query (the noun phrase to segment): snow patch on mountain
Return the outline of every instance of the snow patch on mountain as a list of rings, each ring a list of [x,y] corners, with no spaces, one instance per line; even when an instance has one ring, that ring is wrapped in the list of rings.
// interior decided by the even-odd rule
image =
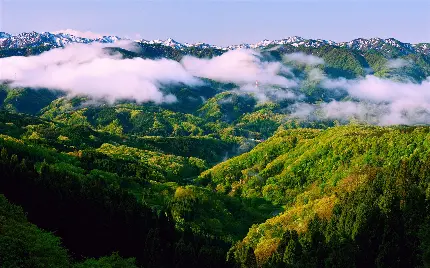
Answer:
[[[249,44],[245,43],[223,47],[209,44],[201,42],[193,44],[179,42],[171,38],[164,40],[148,40],[142,39],[138,40],[134,40],[134,42],[152,45],[156,44],[165,46],[180,50],[192,47],[203,49],[207,48],[224,50],[247,49],[268,49],[279,48],[283,46],[287,46],[313,48],[317,48],[328,45],[363,51],[372,50],[383,51],[389,53],[393,51],[397,51],[404,55],[416,53],[422,53],[430,56],[430,43],[413,44],[401,42],[393,38],[384,39],[378,38],[369,38],[371,39],[359,38],[346,42],[341,42],[337,43],[331,40],[315,39],[307,39],[297,36],[293,36],[282,39],[276,40],[271,40],[265,39],[254,44]],[[117,36],[103,35],[91,32],[82,32],[70,29],[53,32],[47,32],[39,33],[35,32],[23,33],[16,35],[0,32],[0,48],[24,48],[42,46],[63,47],[69,44],[76,43],[115,43],[122,40],[133,41],[126,38],[122,38]]]

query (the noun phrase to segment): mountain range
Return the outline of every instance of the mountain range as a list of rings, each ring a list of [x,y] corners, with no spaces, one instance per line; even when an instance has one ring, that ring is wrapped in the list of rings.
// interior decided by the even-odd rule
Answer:
[[[378,38],[369,38],[371,39],[358,38],[348,42],[336,42],[328,40],[318,39],[307,39],[297,36],[276,40],[263,40],[254,44],[243,44],[224,46],[219,46],[201,42],[192,44],[178,42],[171,38],[164,40],[147,40],[143,39],[135,40],[112,35],[95,38],[85,38],[66,33],[36,32],[26,32],[15,35],[3,32],[0,32],[0,49],[23,48],[27,48],[43,46],[58,47],[63,47],[69,44],[78,43],[114,43],[122,40],[127,41],[131,41],[144,44],[159,44],[177,49],[181,49],[193,47],[200,48],[211,48],[223,50],[231,50],[240,48],[257,49],[262,49],[274,47],[280,45],[290,45],[295,47],[314,48],[329,46],[351,49],[362,51],[374,50],[381,51],[389,51],[393,48],[400,50],[403,55],[418,53],[422,53],[428,55],[430,54],[430,43],[423,43],[413,44],[399,41],[393,38],[384,39]]]

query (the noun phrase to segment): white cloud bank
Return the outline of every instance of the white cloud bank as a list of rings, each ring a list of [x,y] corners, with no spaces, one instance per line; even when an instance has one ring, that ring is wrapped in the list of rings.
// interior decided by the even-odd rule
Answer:
[[[161,91],[164,86],[175,84],[198,85],[203,83],[200,78],[207,78],[222,82],[231,82],[237,84],[241,88],[246,89],[257,80],[263,86],[258,90],[263,91],[267,88],[272,95],[277,94],[281,96],[284,92],[273,92],[272,86],[288,88],[298,84],[294,81],[279,75],[290,71],[279,62],[261,62],[258,53],[250,50],[242,50],[232,51],[211,59],[200,59],[192,57],[186,57],[180,62],[166,59],[154,60],[138,58],[128,59],[123,59],[120,54],[107,53],[103,48],[107,46],[102,44],[73,44],[64,48],[54,49],[37,56],[23,57],[10,57],[0,59],[0,80],[13,80],[12,86],[21,87],[46,88],[66,91],[70,96],[81,95],[86,95],[99,99],[106,99],[112,101],[119,99],[133,99],[139,102],[153,101],[157,103],[168,102],[173,102],[177,99],[173,94],[166,95]],[[130,44],[119,43],[114,45],[130,49]]]
[[[353,117],[374,124],[384,125],[399,124],[430,124],[430,78],[420,83],[405,82],[401,83],[376,77],[372,75],[353,80],[341,79],[328,79],[320,69],[311,69],[308,74],[309,79],[317,81],[322,87],[335,91],[341,89],[346,91],[355,101],[335,101],[315,105],[299,102],[303,100],[302,94],[290,89],[298,87],[297,80],[285,77],[291,75],[290,70],[280,62],[270,62],[262,61],[259,53],[251,50],[236,50],[227,52],[220,56],[209,59],[200,59],[187,56],[180,62],[166,59],[152,60],[139,58],[124,59],[118,54],[107,53],[102,44],[74,44],[64,48],[54,49],[37,56],[0,58],[0,81],[13,81],[11,86],[39,88],[47,88],[65,91],[70,95],[86,95],[98,99],[106,99],[112,101],[119,99],[133,99],[139,102],[152,101],[156,103],[173,102],[177,99],[174,95],[162,93],[163,86],[175,84],[198,85],[203,83],[200,78],[207,78],[222,82],[230,82],[239,85],[235,92],[254,95],[260,102],[271,101],[292,100],[297,102],[291,108],[293,117],[328,119],[347,119]],[[296,54],[291,58],[304,64],[311,65],[321,64],[321,59],[315,56]],[[403,65],[397,62],[391,66]],[[255,85],[255,80],[259,82],[258,88]]]
[[[264,86],[257,86],[248,84],[232,91],[238,94],[249,94],[255,97],[259,103],[264,103],[270,101],[274,102],[278,102],[286,100],[299,100],[304,96],[301,94],[297,94],[289,89]]]
[[[209,59],[202,59],[189,56],[184,57],[181,62],[187,71],[195,76],[207,78],[222,82],[229,82],[241,85],[254,84],[256,80],[261,85],[288,87],[298,86],[296,82],[281,75],[282,74],[290,74],[290,70],[279,62],[264,62],[260,60],[258,52],[251,50],[233,50],[225,53],[220,56]]]
[[[88,95],[95,98],[102,98],[112,101],[119,99],[134,99],[140,102],[153,101],[157,103],[166,102],[172,102],[176,100],[174,95],[165,95],[159,90],[162,85],[167,84],[183,83],[194,85],[201,82],[190,74],[178,62],[166,59],[158,60],[150,60],[138,58],[130,59],[123,59],[117,54],[111,55],[105,52],[102,45],[95,44],[91,45],[74,44],[62,49],[53,49],[38,56],[24,57],[12,57],[0,59],[0,80],[13,80],[12,86],[56,89],[64,91],[72,95]]]
[[[199,77],[206,78],[221,82],[237,84],[239,87],[233,91],[238,94],[252,94],[259,102],[276,101],[281,101],[287,99],[295,99],[300,98],[289,89],[299,86],[295,80],[287,78],[286,75],[292,76],[291,70],[279,62],[267,62],[261,61],[259,53],[253,50],[240,49],[226,52],[220,56],[209,59],[202,59],[189,56],[184,57],[181,62],[186,70],[194,76]],[[258,86],[255,85],[258,81]]]
[[[386,66],[388,68],[392,69],[396,69],[408,66],[412,63],[411,62],[401,58],[397,58],[399,59],[391,59],[387,61]]]
[[[402,124],[430,124],[430,78],[418,84],[410,82],[402,83],[376,77],[371,74],[363,78],[354,80],[339,79],[331,80],[326,78],[323,83],[323,87],[336,89],[342,88],[348,91],[349,95],[360,102],[352,101],[346,101],[342,102],[336,101],[316,105],[302,104],[296,104],[293,110],[292,116],[303,118],[315,117],[321,119],[339,119],[343,120],[353,118],[373,124],[385,125]]]
[[[324,60],[321,58],[313,55],[309,55],[302,52],[294,52],[296,53],[286,54],[283,57],[285,61],[292,61],[297,63],[300,64],[312,66],[323,64],[324,64]]]

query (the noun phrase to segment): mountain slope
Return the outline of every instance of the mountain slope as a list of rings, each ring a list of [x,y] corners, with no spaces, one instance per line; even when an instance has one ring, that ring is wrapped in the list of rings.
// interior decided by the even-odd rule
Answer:
[[[260,144],[251,151],[220,164],[203,173],[198,180],[203,185],[234,196],[251,197],[261,197],[284,206],[285,211],[261,224],[253,226],[246,237],[233,248],[231,253],[237,261],[241,262],[255,255],[258,264],[270,267],[276,263],[289,262],[283,257],[284,251],[309,266],[312,260],[295,254],[308,254],[319,261],[323,261],[337,250],[348,250],[347,245],[355,246],[360,237],[367,237],[365,225],[378,220],[370,218],[368,213],[377,213],[374,217],[406,217],[410,213],[414,215],[416,222],[399,222],[399,227],[391,226],[389,222],[380,221],[381,228],[386,228],[387,232],[399,232],[397,228],[409,228],[410,232],[415,228],[426,228],[425,209],[421,206],[428,206],[428,160],[430,156],[430,129],[426,127],[385,127],[345,126],[327,129],[323,131],[306,129],[292,130],[279,130],[272,138]],[[326,255],[318,256],[313,252],[309,252],[306,243],[316,243],[313,236],[316,231],[322,232],[324,246],[314,250],[327,250]],[[331,228],[346,228],[341,226],[347,219],[341,217],[352,217],[359,221],[360,213],[366,213],[361,222],[350,222],[356,229],[339,230],[340,233],[330,233]],[[393,251],[393,246],[383,239],[385,233],[371,229],[375,237],[372,247],[388,247]],[[410,241],[418,239],[422,245],[422,249],[428,250],[429,244],[419,232],[397,234],[400,236],[411,235]],[[379,249],[374,252],[362,247],[358,252],[348,252],[351,259],[356,254],[380,254],[386,257],[394,252],[385,253]],[[295,253],[284,247],[289,243],[297,243],[297,236],[303,249]],[[413,255],[401,261],[416,259],[417,263],[423,261],[419,251]],[[331,259],[331,265],[343,263],[343,259]],[[415,202],[422,202],[419,207],[408,207]],[[369,259],[369,265],[375,265],[375,259]],[[342,239],[353,239],[341,245]],[[373,195],[365,197],[367,191],[372,191]],[[247,248],[251,249],[252,255]]]

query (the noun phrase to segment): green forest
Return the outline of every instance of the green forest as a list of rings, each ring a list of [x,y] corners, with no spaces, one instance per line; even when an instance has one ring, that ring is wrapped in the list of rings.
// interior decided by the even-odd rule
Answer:
[[[177,96],[176,103],[139,102],[127,100],[93,102],[91,96],[69,96],[62,91],[43,88],[20,87],[8,82],[0,84],[0,267],[74,267],[78,268],[165,267],[430,267],[430,127],[422,123],[380,125],[355,117],[293,117],[290,109],[296,104],[289,99],[260,101],[252,92],[238,93],[234,84],[207,79],[203,85],[173,85],[162,89]],[[411,81],[421,84],[430,74],[430,56],[423,53],[407,54],[394,46],[379,50],[360,51],[327,45],[317,48],[284,45],[262,50],[261,55],[267,62],[281,60],[302,82],[297,90],[304,102],[315,105],[334,100],[340,103],[361,102],[344,91],[328,90],[312,78],[316,69],[327,77],[353,79],[363,77],[371,67],[374,76],[392,81]],[[188,54],[203,59],[222,55],[224,51],[211,48],[188,48],[180,50],[160,45],[142,45],[140,53],[117,48],[105,48],[113,53],[120,53],[123,58],[168,59],[179,61]],[[296,52],[311,54],[324,59],[324,63],[311,67],[284,60],[283,54]],[[0,49],[0,57],[38,55],[51,48]],[[386,65],[394,57],[414,63],[394,70]]]

